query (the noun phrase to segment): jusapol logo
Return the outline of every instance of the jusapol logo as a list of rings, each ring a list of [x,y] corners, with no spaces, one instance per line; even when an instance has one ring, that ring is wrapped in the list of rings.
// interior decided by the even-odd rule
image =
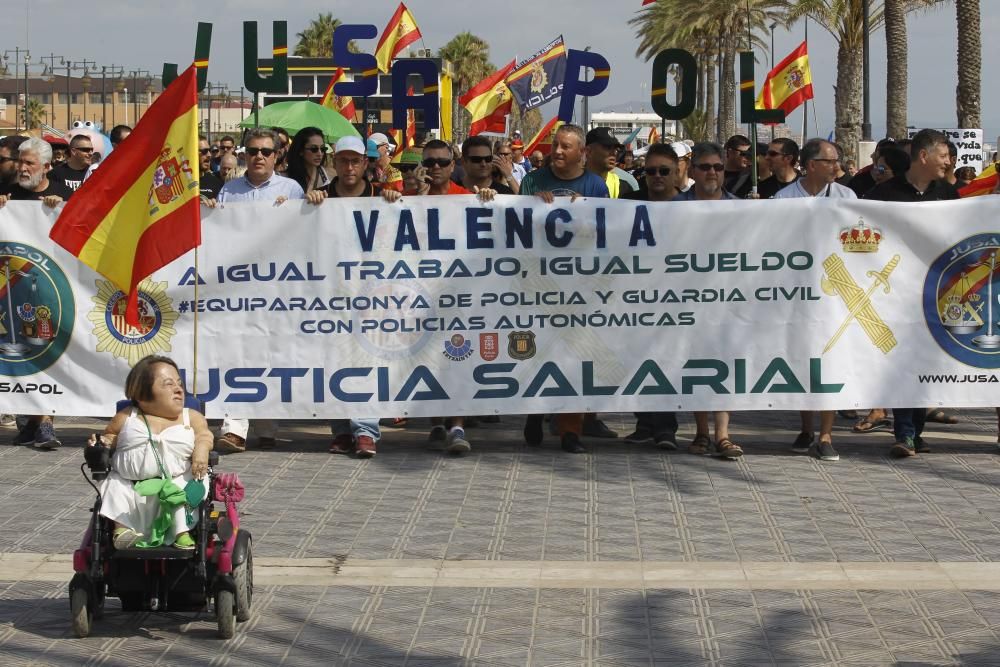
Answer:
[[[1000,285],[995,284],[997,270],[1000,269],[1000,234],[986,233],[967,238],[951,247],[933,262],[925,280],[923,295],[923,310],[928,327],[937,344],[951,356],[962,363],[979,368],[1000,368]]]
[[[0,375],[15,376],[31,375],[47,369],[58,359],[68,346],[75,318],[75,304],[71,287],[63,271],[50,256],[33,247],[21,243],[0,242]]]

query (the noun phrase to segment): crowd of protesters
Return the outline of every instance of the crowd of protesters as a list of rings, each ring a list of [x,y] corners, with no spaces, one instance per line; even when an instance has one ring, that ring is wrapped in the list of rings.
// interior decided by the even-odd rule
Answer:
[[[520,137],[492,142],[481,136],[470,137],[460,146],[418,136],[414,146],[400,150],[381,132],[366,138],[344,137],[330,145],[319,128],[304,128],[291,137],[281,128],[248,130],[241,146],[228,134],[215,142],[199,137],[200,191],[203,205],[211,208],[228,202],[303,199],[319,207],[329,197],[380,197],[389,202],[411,196],[474,195],[487,202],[499,195],[533,196],[550,203],[557,197],[590,197],[669,202],[716,200],[821,197],[917,202],[957,199],[958,189],[977,176],[971,168],[956,169],[957,148],[940,131],[922,130],[909,140],[877,142],[871,164],[857,171],[837,143],[813,138],[801,146],[787,137],[754,146],[745,135],[733,135],[724,144],[683,142],[652,144],[639,159],[606,127],[585,130],[575,125],[563,125],[555,133],[548,156],[537,150],[526,157]],[[53,209],[69,198],[96,167],[89,138],[75,136],[60,161],[45,140],[15,136],[0,138],[0,207],[10,200],[38,200]],[[926,422],[957,423],[957,418],[946,409],[894,408],[874,407],[863,415],[840,410],[841,417],[857,420],[854,432],[892,431],[891,456],[906,457],[931,451],[921,435]],[[731,434],[729,412],[694,412],[696,431],[687,452],[734,460],[744,453]],[[331,453],[374,457],[381,434],[378,418],[331,420]],[[618,438],[595,414],[552,414],[549,430],[559,437],[562,449],[570,453],[586,453],[583,438]],[[250,430],[255,433],[257,446],[266,449],[277,446],[277,424],[270,420],[226,419],[220,428],[214,447],[225,454],[245,451]],[[828,462],[840,459],[831,439],[836,412],[821,411],[817,434],[813,412],[801,412],[801,428],[790,449]],[[678,416],[667,411],[637,413],[635,428],[623,441],[677,451]],[[427,443],[432,447],[458,456],[472,449],[465,429],[484,419],[454,415],[432,419]],[[47,449],[60,445],[51,416],[1,416],[0,424],[19,427],[13,443]],[[527,445],[541,446],[545,435],[545,415],[528,415],[522,432]],[[113,145],[125,140],[131,128],[119,125],[111,133]]]

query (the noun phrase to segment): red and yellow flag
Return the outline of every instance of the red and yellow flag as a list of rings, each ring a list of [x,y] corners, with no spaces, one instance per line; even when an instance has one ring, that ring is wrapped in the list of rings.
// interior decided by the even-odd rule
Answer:
[[[394,155],[400,155],[405,149],[415,145],[416,129],[415,110],[411,108],[407,110],[407,125],[405,131],[405,136],[403,130],[392,129],[391,134],[396,147]],[[407,95],[412,97],[414,93],[412,86],[408,88]]]
[[[516,61],[512,60],[508,65],[489,76],[472,88],[459,99],[459,104],[469,111],[472,117],[471,124],[469,130],[469,137],[485,132],[505,132],[506,128],[505,116],[511,113],[513,97],[505,82],[506,77],[514,69]]]
[[[996,164],[993,164],[988,167],[971,182],[959,190],[959,193],[962,198],[978,196],[990,194],[996,189],[1000,180],[998,173]]]
[[[530,141],[525,148],[523,154],[529,156],[533,154],[536,150],[548,155],[551,151],[553,139],[558,128],[564,124],[557,116],[548,121]]]
[[[50,238],[128,294],[127,323],[139,326],[137,286],[143,279],[201,243],[199,184],[198,121],[196,69],[193,65],[168,86],[142,117],[131,134],[101,165],[66,204],[50,233]]]
[[[657,128],[653,127],[650,131],[647,138],[647,143],[650,144],[658,143],[660,139],[660,135]]]
[[[335,85],[343,80],[345,72],[343,68],[338,68],[332,77],[325,91],[320,104],[325,107],[329,108],[338,112],[348,120],[353,123],[355,119],[356,111],[352,96],[339,96],[334,93],[333,89]]]
[[[375,54],[379,70],[385,73],[389,73],[392,59],[404,49],[422,36],[418,27],[411,13],[402,2],[401,2],[382,34],[377,46]]]
[[[812,79],[807,49],[807,44],[804,40],[793,52],[771,70],[764,83],[755,105],[757,109],[781,109],[788,114],[807,100],[813,99]]]

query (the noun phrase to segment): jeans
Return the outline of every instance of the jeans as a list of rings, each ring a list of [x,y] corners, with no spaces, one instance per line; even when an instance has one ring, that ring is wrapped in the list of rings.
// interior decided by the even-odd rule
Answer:
[[[342,434],[351,434],[355,439],[361,436],[367,436],[372,438],[376,443],[380,438],[380,433],[379,420],[376,418],[368,419],[338,419],[330,421],[331,434],[335,437]]]
[[[926,408],[893,408],[893,429],[895,438],[897,442],[903,442],[908,438],[915,438],[920,436],[924,428],[927,412]]]
[[[665,433],[675,435],[678,429],[678,421],[675,413],[671,412],[636,412],[635,415],[637,419],[635,430],[647,432],[653,435],[659,435]]]

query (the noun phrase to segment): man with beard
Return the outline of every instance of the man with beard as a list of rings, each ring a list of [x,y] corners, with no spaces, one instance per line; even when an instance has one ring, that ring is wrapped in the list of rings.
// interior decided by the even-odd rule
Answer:
[[[12,186],[16,184],[17,180],[17,160],[19,147],[28,137],[14,135],[15,136],[7,136],[0,140],[0,195],[7,194]]]
[[[216,199],[223,185],[223,181],[211,171],[211,162],[210,145],[206,137],[200,135],[199,140],[199,164],[200,168],[199,179],[199,185],[200,195],[204,201]]]
[[[53,208],[64,201],[68,200],[73,193],[62,181],[50,179],[52,152],[51,146],[46,142],[37,138],[29,138],[20,144],[16,169],[16,183],[10,187],[8,194],[0,196],[0,206],[11,200],[40,200],[47,206]]]

